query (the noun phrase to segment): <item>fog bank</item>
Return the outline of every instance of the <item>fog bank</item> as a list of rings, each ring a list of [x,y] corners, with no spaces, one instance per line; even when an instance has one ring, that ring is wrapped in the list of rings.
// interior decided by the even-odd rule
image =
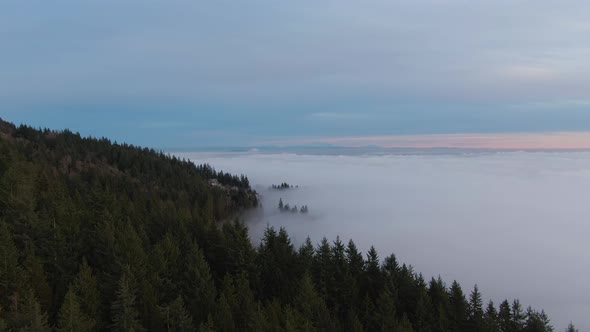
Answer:
[[[557,332],[563,330],[571,319],[581,331],[590,330],[590,285],[587,281],[590,271],[588,234],[590,230],[590,153],[582,152],[562,153],[541,153],[513,152],[459,155],[320,156],[316,155],[227,153],[185,153],[180,155],[198,163],[206,162],[223,171],[246,174],[262,196],[262,217],[248,221],[252,238],[258,240],[267,224],[285,227],[297,246],[309,235],[315,244],[324,236],[333,241],[338,234],[345,242],[351,237],[364,253],[372,243],[382,258],[394,252],[400,261],[411,264],[428,279],[440,274],[447,283],[458,280],[467,294],[476,282],[486,298],[493,300],[497,306],[503,298],[519,298],[523,305],[546,310]],[[309,213],[305,215],[280,213],[277,208],[279,197],[291,205],[308,205]],[[269,191],[268,186],[286,181],[300,188],[284,191]]]

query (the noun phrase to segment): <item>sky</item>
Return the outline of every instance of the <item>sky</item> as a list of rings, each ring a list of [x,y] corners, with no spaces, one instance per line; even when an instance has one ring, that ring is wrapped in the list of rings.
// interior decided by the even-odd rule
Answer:
[[[497,305],[505,299],[519,298],[522,305],[545,310],[556,331],[563,331],[571,320],[580,331],[590,331],[590,286],[587,281],[590,271],[588,242],[590,206],[587,199],[590,182],[590,152],[514,152],[444,155],[385,155],[343,156],[243,153],[185,153],[180,155],[198,163],[207,162],[225,171],[248,174],[249,179],[261,196],[262,208],[246,219],[253,241],[259,241],[267,225],[286,228],[297,248],[309,235],[313,243],[318,243],[324,236],[332,242],[339,236],[346,243],[351,237],[365,254],[371,245],[375,246],[381,259],[394,252],[400,262],[413,265],[415,270],[429,280],[440,275],[448,286],[456,279],[467,295],[476,283],[486,302],[491,299]],[[308,205],[309,213],[304,215],[279,213],[277,206],[280,198],[291,206]],[[300,188],[285,191],[267,190],[271,186],[285,181]]]
[[[590,147],[590,95],[590,24],[586,17],[590,9],[588,1],[517,1],[513,0],[479,1],[428,0],[310,1],[279,2],[270,0],[230,1],[128,0],[77,1],[7,0],[0,7],[0,117],[10,121],[57,129],[69,128],[86,135],[105,136],[121,141],[159,148],[323,144],[354,145],[361,143],[389,145],[394,142],[414,140],[404,136],[414,136],[422,146],[447,146],[449,140],[469,142],[473,135],[491,136],[479,145],[488,146],[526,148],[528,143],[511,138],[524,136],[535,145],[569,148]],[[572,133],[581,139],[561,141]],[[371,136],[381,140],[367,142]]]

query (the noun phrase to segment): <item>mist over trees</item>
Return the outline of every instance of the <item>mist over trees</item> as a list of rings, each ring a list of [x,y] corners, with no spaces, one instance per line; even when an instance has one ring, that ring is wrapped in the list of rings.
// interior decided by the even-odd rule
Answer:
[[[271,185],[270,189],[278,190],[282,190],[296,188],[299,186],[294,186],[289,184],[285,182],[282,183],[278,185],[275,184]]]
[[[225,222],[241,211],[259,204],[247,178],[216,171],[209,165],[196,166],[190,162],[152,150],[111,142],[107,139],[83,138],[69,131],[58,132],[0,123],[0,331],[105,331],[343,331],[498,331],[505,332],[554,331],[545,312],[528,307],[524,309],[518,300],[482,304],[482,295],[476,286],[466,293],[456,280],[448,285],[441,278],[426,280],[409,265],[400,263],[393,254],[382,258],[373,247],[366,253],[361,253],[353,241],[323,239],[318,245],[308,240],[299,248],[295,247],[285,229],[268,228],[258,247],[251,243],[246,226],[238,221]],[[235,192],[209,185],[209,179],[216,179],[224,185],[239,187]],[[572,324],[567,331],[576,331]]]
[[[282,199],[281,197],[279,200],[278,207],[279,211],[283,212],[300,213],[305,214],[309,212],[307,205],[303,205],[299,208],[295,205],[291,206],[287,203],[285,204]]]

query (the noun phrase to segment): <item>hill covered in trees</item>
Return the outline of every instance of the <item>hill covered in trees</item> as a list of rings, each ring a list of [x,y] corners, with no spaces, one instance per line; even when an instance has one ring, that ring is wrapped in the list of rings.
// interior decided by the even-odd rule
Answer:
[[[309,239],[298,249],[294,246],[285,230],[269,228],[257,248],[251,243],[246,226],[239,222],[223,222],[243,210],[257,206],[257,198],[246,177],[217,172],[209,165],[197,165],[153,150],[113,143],[106,139],[85,138],[68,131],[39,130],[0,121],[0,331],[104,331],[408,331],[500,331],[505,332],[552,331],[546,314],[529,308],[524,309],[518,300],[484,304],[477,286],[467,295],[456,281],[448,286],[441,278],[426,280],[409,266],[398,262],[393,254],[381,259],[373,247],[363,256],[352,240],[347,243],[325,240],[314,246]],[[209,185],[212,178],[236,191]]]

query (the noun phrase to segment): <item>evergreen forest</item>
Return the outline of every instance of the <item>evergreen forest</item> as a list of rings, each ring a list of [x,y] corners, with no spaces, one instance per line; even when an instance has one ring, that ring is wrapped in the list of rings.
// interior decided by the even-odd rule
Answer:
[[[247,226],[239,220],[240,213],[258,206],[258,198],[246,175],[234,175],[154,150],[111,141],[106,138],[89,138],[67,130],[59,131],[14,125],[0,120],[0,331],[300,331],[533,332],[554,331],[547,314],[513,299],[487,303],[477,286],[465,289],[456,281],[447,282],[439,278],[426,279],[410,265],[399,262],[393,254],[381,256],[373,247],[363,254],[352,240],[326,239],[315,245],[309,239],[296,247],[285,230],[268,227],[260,244],[253,244],[249,237]],[[211,179],[216,179],[220,185],[211,186]],[[566,331],[576,331],[571,324]]]

